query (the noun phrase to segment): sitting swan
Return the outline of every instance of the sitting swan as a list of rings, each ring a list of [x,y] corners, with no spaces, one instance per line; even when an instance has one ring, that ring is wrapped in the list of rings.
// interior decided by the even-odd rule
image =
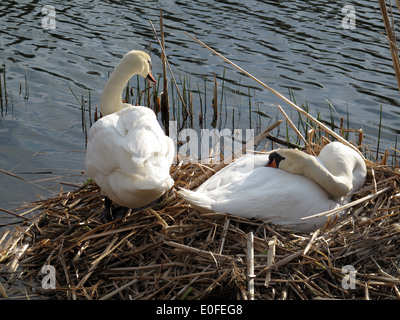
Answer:
[[[327,220],[326,216],[304,220],[300,218],[337,208],[350,200],[351,194],[361,188],[366,178],[366,168],[364,160],[355,150],[338,142],[332,142],[323,148],[317,158],[298,150],[281,149],[268,155],[249,155],[241,158],[221,170],[207,180],[195,191],[181,189],[177,192],[195,208],[202,212],[211,212],[228,213],[247,218],[257,217],[263,219],[269,218],[272,223],[290,226],[293,230],[308,232],[324,225]]]
[[[124,56],[110,76],[101,95],[100,110],[103,117],[94,123],[89,132],[86,159],[86,172],[99,186],[104,194],[116,204],[129,208],[137,208],[152,202],[173,186],[174,182],[170,175],[170,168],[174,154],[174,145],[172,139],[165,135],[157,120],[155,113],[149,108],[141,106],[135,106],[122,102],[122,93],[125,85],[133,75],[138,74],[146,78],[152,83],[156,82],[151,73],[151,61],[149,55],[141,51],[132,50]],[[106,207],[110,205],[110,201],[106,197]]]

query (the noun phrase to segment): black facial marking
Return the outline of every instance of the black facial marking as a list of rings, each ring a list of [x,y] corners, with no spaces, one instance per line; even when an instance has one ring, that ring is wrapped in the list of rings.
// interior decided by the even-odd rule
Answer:
[[[268,164],[272,163],[273,160],[275,160],[276,165],[279,169],[279,165],[281,161],[285,159],[285,158],[278,153],[276,152],[274,152],[269,155],[269,162]]]

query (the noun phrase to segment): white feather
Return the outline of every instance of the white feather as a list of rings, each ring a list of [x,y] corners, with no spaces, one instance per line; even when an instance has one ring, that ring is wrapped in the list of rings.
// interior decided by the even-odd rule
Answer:
[[[316,183],[302,175],[289,173],[283,170],[267,167],[269,160],[269,155],[249,155],[241,158],[219,171],[205,182],[195,191],[182,189],[177,192],[195,208],[203,212],[212,212],[228,213],[247,218],[258,218],[267,219],[273,223],[287,225],[298,231],[312,231],[326,223],[326,216],[307,220],[300,220],[304,217],[337,208],[344,203],[349,200],[349,196],[338,199],[334,199],[322,188]],[[326,162],[329,158],[328,153],[329,149],[336,154],[330,159],[338,161],[338,145],[334,144],[323,153]],[[363,181],[357,182],[357,187],[360,188],[365,179],[365,165],[356,178]],[[323,164],[321,160],[317,158],[319,162]],[[351,159],[350,164],[354,165]]]
[[[103,193],[114,202],[125,207],[134,208],[143,206],[155,200],[172,187],[174,182],[170,175],[170,168],[174,155],[174,147],[172,139],[165,135],[157,120],[155,113],[150,108],[121,103],[121,93],[126,82],[132,75],[140,72],[145,76],[149,72],[149,56],[143,52],[131,51],[121,61],[110,77],[103,92],[101,104],[101,112],[106,115],[94,123],[89,132],[86,159],[86,172],[100,187]]]

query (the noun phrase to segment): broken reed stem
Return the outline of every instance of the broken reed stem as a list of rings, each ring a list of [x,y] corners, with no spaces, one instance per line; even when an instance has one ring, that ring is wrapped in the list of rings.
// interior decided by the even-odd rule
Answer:
[[[261,274],[265,272],[269,272],[273,270],[283,266],[290,262],[294,259],[302,255],[303,253],[303,251],[298,251],[294,253],[285,258],[284,258],[273,264],[261,270],[256,276],[257,278],[261,276]]]
[[[247,272],[248,282],[249,300],[254,300],[254,281],[255,277],[254,272],[254,236],[253,232],[249,232],[247,235]]]
[[[163,47],[152,22],[149,19],[150,26],[151,26],[153,31],[160,46],[161,50],[164,55],[164,58],[168,67],[172,79],[175,87],[176,89],[181,102],[187,113],[188,115],[189,113],[186,104],[180,91],[178,86],[173,72],[169,63]]]
[[[0,207],[0,211],[4,212],[8,214],[24,220],[29,221],[30,219],[20,215],[20,214],[15,213],[6,209]],[[1,228],[1,224],[0,226]]]
[[[213,110],[213,119],[216,120],[218,116],[218,85],[216,75],[216,73],[214,73],[214,89],[213,106],[212,104]]]
[[[320,231],[320,229],[317,229],[312,235],[312,236],[309,242],[305,248],[303,252],[303,255],[306,255],[310,249],[314,242]]]
[[[344,210],[348,209],[361,203],[365,202],[374,198],[386,192],[390,191],[393,187],[389,186],[373,194],[368,195],[366,196],[334,209],[320,213],[301,218],[301,220],[305,220],[324,216],[329,216]]]
[[[274,238],[268,242],[267,262],[267,267],[269,267],[273,264],[275,257],[276,242],[276,238],[274,235]],[[268,287],[271,280],[271,271],[267,271],[265,279],[264,284],[265,287]]]
[[[218,254],[222,254],[224,247],[226,237],[228,229],[229,229],[230,221],[230,220],[227,216],[224,225],[224,227],[222,233],[222,237],[219,249],[218,250]]]
[[[216,55],[224,60],[255,81],[263,87],[277,96],[299,112],[300,113],[308,118],[312,121],[319,125],[322,129],[342,143],[348,146],[354,150],[361,155],[364,160],[371,165],[374,165],[370,161],[366,160],[360,151],[350,143],[342,137],[330,129],[325,125],[321,122],[315,118],[291,101],[274,89],[270,87],[254,76],[228,59],[224,56],[213,49],[187,32],[184,33],[189,36],[189,37],[199,44],[203,46],[212,52]]]
[[[226,255],[216,254],[218,253],[213,253],[210,251],[206,251],[195,248],[189,246],[166,240],[165,242],[164,240],[164,244],[174,247],[181,250],[186,251],[197,254],[198,255],[206,257],[210,257],[217,262],[217,260],[225,261],[228,260],[234,260],[235,258]]]

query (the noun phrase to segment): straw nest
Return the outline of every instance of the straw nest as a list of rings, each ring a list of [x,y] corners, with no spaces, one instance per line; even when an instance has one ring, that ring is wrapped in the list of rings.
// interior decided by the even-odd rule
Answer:
[[[0,274],[7,278],[3,283],[3,295],[10,291],[11,284],[18,279],[43,296],[55,299],[288,299],[400,299],[400,279],[399,274],[400,242],[398,170],[377,164],[369,167],[367,180],[363,188],[352,200],[360,200],[354,203],[346,215],[311,234],[294,233],[286,229],[261,220],[248,220],[225,214],[200,214],[189,206],[171,190],[163,199],[114,222],[103,224],[100,220],[104,209],[103,198],[98,187],[92,183],[54,198],[33,203],[29,206],[41,211],[0,252]],[[213,165],[185,164],[172,167],[172,176],[176,182],[175,187],[184,186],[194,188],[221,166]],[[40,272],[44,265],[52,265],[55,271],[55,283],[47,289],[43,284],[46,276]]]

